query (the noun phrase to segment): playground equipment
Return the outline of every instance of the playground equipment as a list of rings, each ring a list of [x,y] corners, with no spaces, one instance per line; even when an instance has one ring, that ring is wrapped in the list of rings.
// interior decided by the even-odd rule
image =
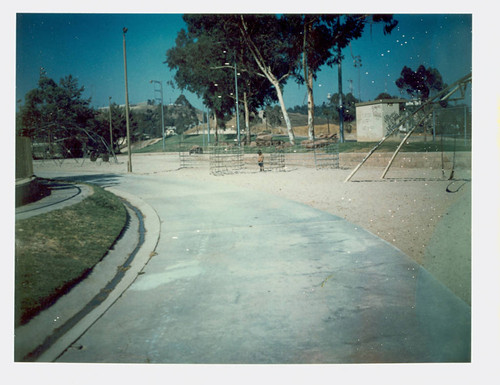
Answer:
[[[336,142],[323,147],[314,148],[314,157],[315,165],[316,169],[329,168],[339,168],[339,147],[338,142]]]
[[[212,145],[209,147],[210,159],[210,173],[214,175],[221,175],[239,173],[243,168],[243,151],[240,146],[228,145]]]
[[[404,144],[408,141],[408,139],[419,125],[430,116],[436,107],[436,104],[451,101],[450,97],[460,90],[460,97],[452,100],[459,100],[464,98],[467,84],[472,82],[472,74],[468,74],[429,99],[418,108],[410,114],[406,116],[401,116],[389,129],[387,133],[369,152],[365,157],[351,173],[346,179],[345,182],[350,181],[355,174],[367,160],[380,146],[388,138],[400,127],[414,118],[418,116],[417,121],[408,131],[394,152],[389,162],[383,172],[380,178],[384,179],[394,160]],[[454,163],[449,177],[449,179],[453,179],[454,167]]]
[[[39,131],[39,136],[33,139],[32,148],[33,159],[50,160],[61,166],[66,159],[73,159],[79,164],[79,158],[82,158],[82,166],[87,158],[95,162],[99,157],[105,162],[109,162],[110,156],[114,158],[115,163],[117,163],[117,159],[114,151],[111,145],[100,135],[84,128],[79,128],[75,129],[69,134],[60,138],[52,138],[49,128],[41,128]],[[61,131],[71,131],[60,126]],[[73,133],[76,129],[77,134]]]
[[[269,160],[268,164],[271,171],[285,171],[286,164],[285,159],[285,153],[283,149],[275,147],[273,153],[272,151],[269,155]]]

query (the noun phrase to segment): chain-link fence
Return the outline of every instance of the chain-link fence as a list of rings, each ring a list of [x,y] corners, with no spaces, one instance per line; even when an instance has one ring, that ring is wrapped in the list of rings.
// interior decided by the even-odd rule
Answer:
[[[457,107],[451,107],[435,109],[434,110],[431,117],[431,123],[433,140],[437,140],[439,137],[448,138],[459,139],[464,141],[464,143],[471,139],[471,112],[469,107],[465,106],[459,106]]]
[[[446,140],[451,138],[463,140],[465,145],[471,138],[471,114],[470,107],[465,106],[449,106],[444,108],[439,106],[434,106],[431,112],[424,110],[412,115],[412,109],[407,109],[406,114],[408,118],[404,123],[394,134],[398,134],[403,135],[410,130],[415,127],[413,133],[414,137],[420,137],[426,140],[431,140],[436,141],[442,139]],[[393,126],[395,122],[402,117],[397,115],[387,117],[387,125],[388,129]]]

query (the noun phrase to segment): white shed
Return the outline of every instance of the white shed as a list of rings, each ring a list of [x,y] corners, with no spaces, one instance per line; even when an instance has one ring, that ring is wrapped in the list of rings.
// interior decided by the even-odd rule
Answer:
[[[407,101],[403,99],[382,99],[373,101],[358,103],[356,105],[356,118],[357,140],[359,142],[368,142],[377,141],[383,138],[387,130],[387,124],[386,117],[395,113],[400,114],[400,105]]]

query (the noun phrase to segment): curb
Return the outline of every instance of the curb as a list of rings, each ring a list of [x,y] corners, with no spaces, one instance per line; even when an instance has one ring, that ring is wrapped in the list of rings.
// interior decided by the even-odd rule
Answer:
[[[124,199],[141,212],[143,216],[145,231],[145,238],[142,246],[137,253],[130,267],[123,278],[105,300],[96,308],[86,316],[74,327],[54,344],[37,359],[38,362],[50,362],[54,361],[73,343],[90,328],[123,293],[135,280],[140,272],[148,262],[158,243],[161,229],[160,220],[155,210],[141,199],[135,196],[109,186],[106,190]]]
[[[106,190],[120,197],[125,200],[142,214],[144,226],[144,241],[141,247],[137,250],[136,254],[122,278],[108,295],[105,300],[87,314],[72,327],[34,360],[36,362],[53,362],[72,344],[92,326],[116,301],[123,293],[135,280],[140,272],[148,262],[157,246],[160,236],[161,225],[160,220],[155,210],[149,205],[141,199],[137,197],[114,188],[108,187]],[[82,308],[86,307],[85,303]]]

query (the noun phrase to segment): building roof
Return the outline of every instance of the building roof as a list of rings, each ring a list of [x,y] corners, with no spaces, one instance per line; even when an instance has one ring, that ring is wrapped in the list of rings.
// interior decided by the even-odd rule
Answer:
[[[408,101],[404,99],[396,98],[398,99],[380,99],[366,102],[356,103],[355,106],[358,107],[371,105],[380,104],[388,104],[401,103],[405,103]]]

